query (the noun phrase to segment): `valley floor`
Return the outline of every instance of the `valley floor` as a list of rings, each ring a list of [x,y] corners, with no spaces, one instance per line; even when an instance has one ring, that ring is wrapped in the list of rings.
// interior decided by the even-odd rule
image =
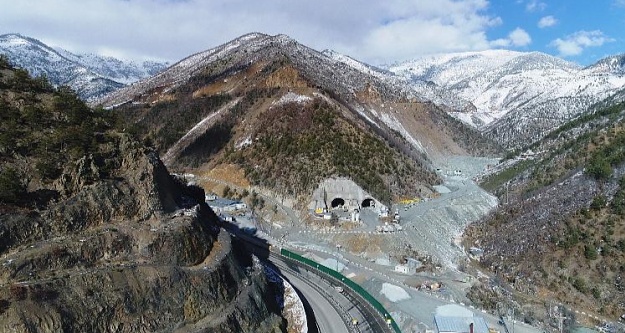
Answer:
[[[252,218],[249,214],[237,217],[239,223],[258,227],[257,235],[283,247],[290,248],[341,273],[360,284],[385,305],[405,331],[422,331],[435,328],[431,317],[438,307],[448,304],[470,304],[465,294],[476,278],[458,270],[468,256],[460,246],[460,236],[467,225],[482,217],[498,205],[498,200],[480,188],[473,180],[498,161],[493,159],[457,156],[441,161],[437,167],[444,183],[437,187],[440,196],[423,202],[406,205],[393,205],[391,213],[398,211],[402,230],[391,233],[378,233],[372,225],[372,221],[378,219],[373,212],[363,208],[361,216],[367,222],[358,226],[346,228],[321,227],[313,222],[301,223],[294,211],[269,197],[264,197],[268,206],[276,205],[280,213],[267,220],[262,217]],[[418,273],[403,274],[395,271],[402,258],[416,258],[423,267]],[[476,309],[470,309],[477,315],[483,316],[492,328],[504,332],[505,328],[498,323],[499,318]],[[535,333],[540,330],[517,323],[514,332]]]

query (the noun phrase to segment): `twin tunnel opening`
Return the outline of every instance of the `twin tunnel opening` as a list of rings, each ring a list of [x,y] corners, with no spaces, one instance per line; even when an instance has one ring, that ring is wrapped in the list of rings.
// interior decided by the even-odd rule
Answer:
[[[331,201],[331,208],[335,208],[345,206],[346,202],[343,198],[337,197]],[[360,206],[361,208],[370,207],[375,207],[375,202],[374,200],[370,198],[366,198],[361,202]]]

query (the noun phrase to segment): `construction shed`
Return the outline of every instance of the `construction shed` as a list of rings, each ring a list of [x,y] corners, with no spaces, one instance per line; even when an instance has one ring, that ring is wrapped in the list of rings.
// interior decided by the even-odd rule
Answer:
[[[484,318],[476,316],[449,316],[435,315],[434,318],[435,325],[438,333],[489,333],[489,328]]]

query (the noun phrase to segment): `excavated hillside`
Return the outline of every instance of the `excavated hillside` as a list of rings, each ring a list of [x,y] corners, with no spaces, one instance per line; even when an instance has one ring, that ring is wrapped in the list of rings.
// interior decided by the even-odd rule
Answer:
[[[306,47],[283,35],[273,36],[250,34],[208,51],[191,56],[158,75],[108,96],[101,103],[114,109],[117,114],[135,125],[132,130],[164,154],[164,163],[177,170],[205,169],[221,165],[234,165],[245,171],[246,181],[303,200],[323,179],[333,176],[348,177],[384,202],[400,197],[425,195],[432,192],[431,186],[440,182],[431,165],[432,159],[451,154],[496,153],[500,148],[450,116],[433,104],[407,99],[403,90],[376,76],[359,70]]]
[[[501,278],[503,290],[508,290],[523,303],[544,305],[550,302],[562,302],[566,306],[593,316],[615,320],[625,312],[625,283],[623,279],[625,271],[625,138],[625,106],[621,103],[595,111],[566,124],[550,134],[519,156],[504,162],[505,167],[484,180],[482,184],[500,196],[500,200],[507,203],[482,222],[472,225],[466,232],[466,245],[479,247],[485,250],[479,264]],[[497,301],[507,302],[505,294],[494,295],[475,290],[474,298],[495,306]],[[535,305],[523,309],[529,321],[537,311]],[[577,317],[585,323],[590,317]]]
[[[108,112],[90,110],[71,91],[54,89],[44,80],[31,80],[25,71],[13,69],[0,57],[0,322],[1,332],[285,332],[287,325],[281,314],[279,289],[268,281],[263,268],[248,254],[241,252],[229,235],[219,228],[216,216],[204,202],[204,191],[171,176],[155,152],[114,128],[115,120]]]

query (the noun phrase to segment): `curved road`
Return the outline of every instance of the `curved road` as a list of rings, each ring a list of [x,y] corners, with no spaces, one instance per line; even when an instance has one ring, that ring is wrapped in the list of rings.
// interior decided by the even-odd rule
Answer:
[[[319,292],[295,274],[293,274],[282,267],[280,273],[306,298],[314,313],[319,333],[330,333],[334,332],[341,333],[350,333],[350,332],[342,318],[329,301]]]
[[[303,302],[309,305],[313,313],[316,324],[316,331],[320,333],[347,333],[358,332],[371,331],[369,324],[366,320],[367,316],[363,315],[358,304],[353,304],[354,300],[349,300],[342,294],[332,288],[328,282],[327,286],[321,285],[316,281],[312,281],[306,276],[314,272],[306,270],[306,274],[299,265],[294,265],[285,260],[282,256],[271,252],[266,248],[261,247],[250,236],[240,232],[235,228],[225,228],[235,236],[244,241],[248,248],[260,258],[264,258],[267,262],[273,265],[278,269],[278,273],[284,277],[298,292],[304,298]],[[357,319],[359,323],[356,327],[351,325],[351,318]],[[309,329],[315,333],[315,327],[311,327],[311,318],[309,318]],[[322,280],[321,276],[316,278]],[[335,297],[332,293],[336,293]]]

